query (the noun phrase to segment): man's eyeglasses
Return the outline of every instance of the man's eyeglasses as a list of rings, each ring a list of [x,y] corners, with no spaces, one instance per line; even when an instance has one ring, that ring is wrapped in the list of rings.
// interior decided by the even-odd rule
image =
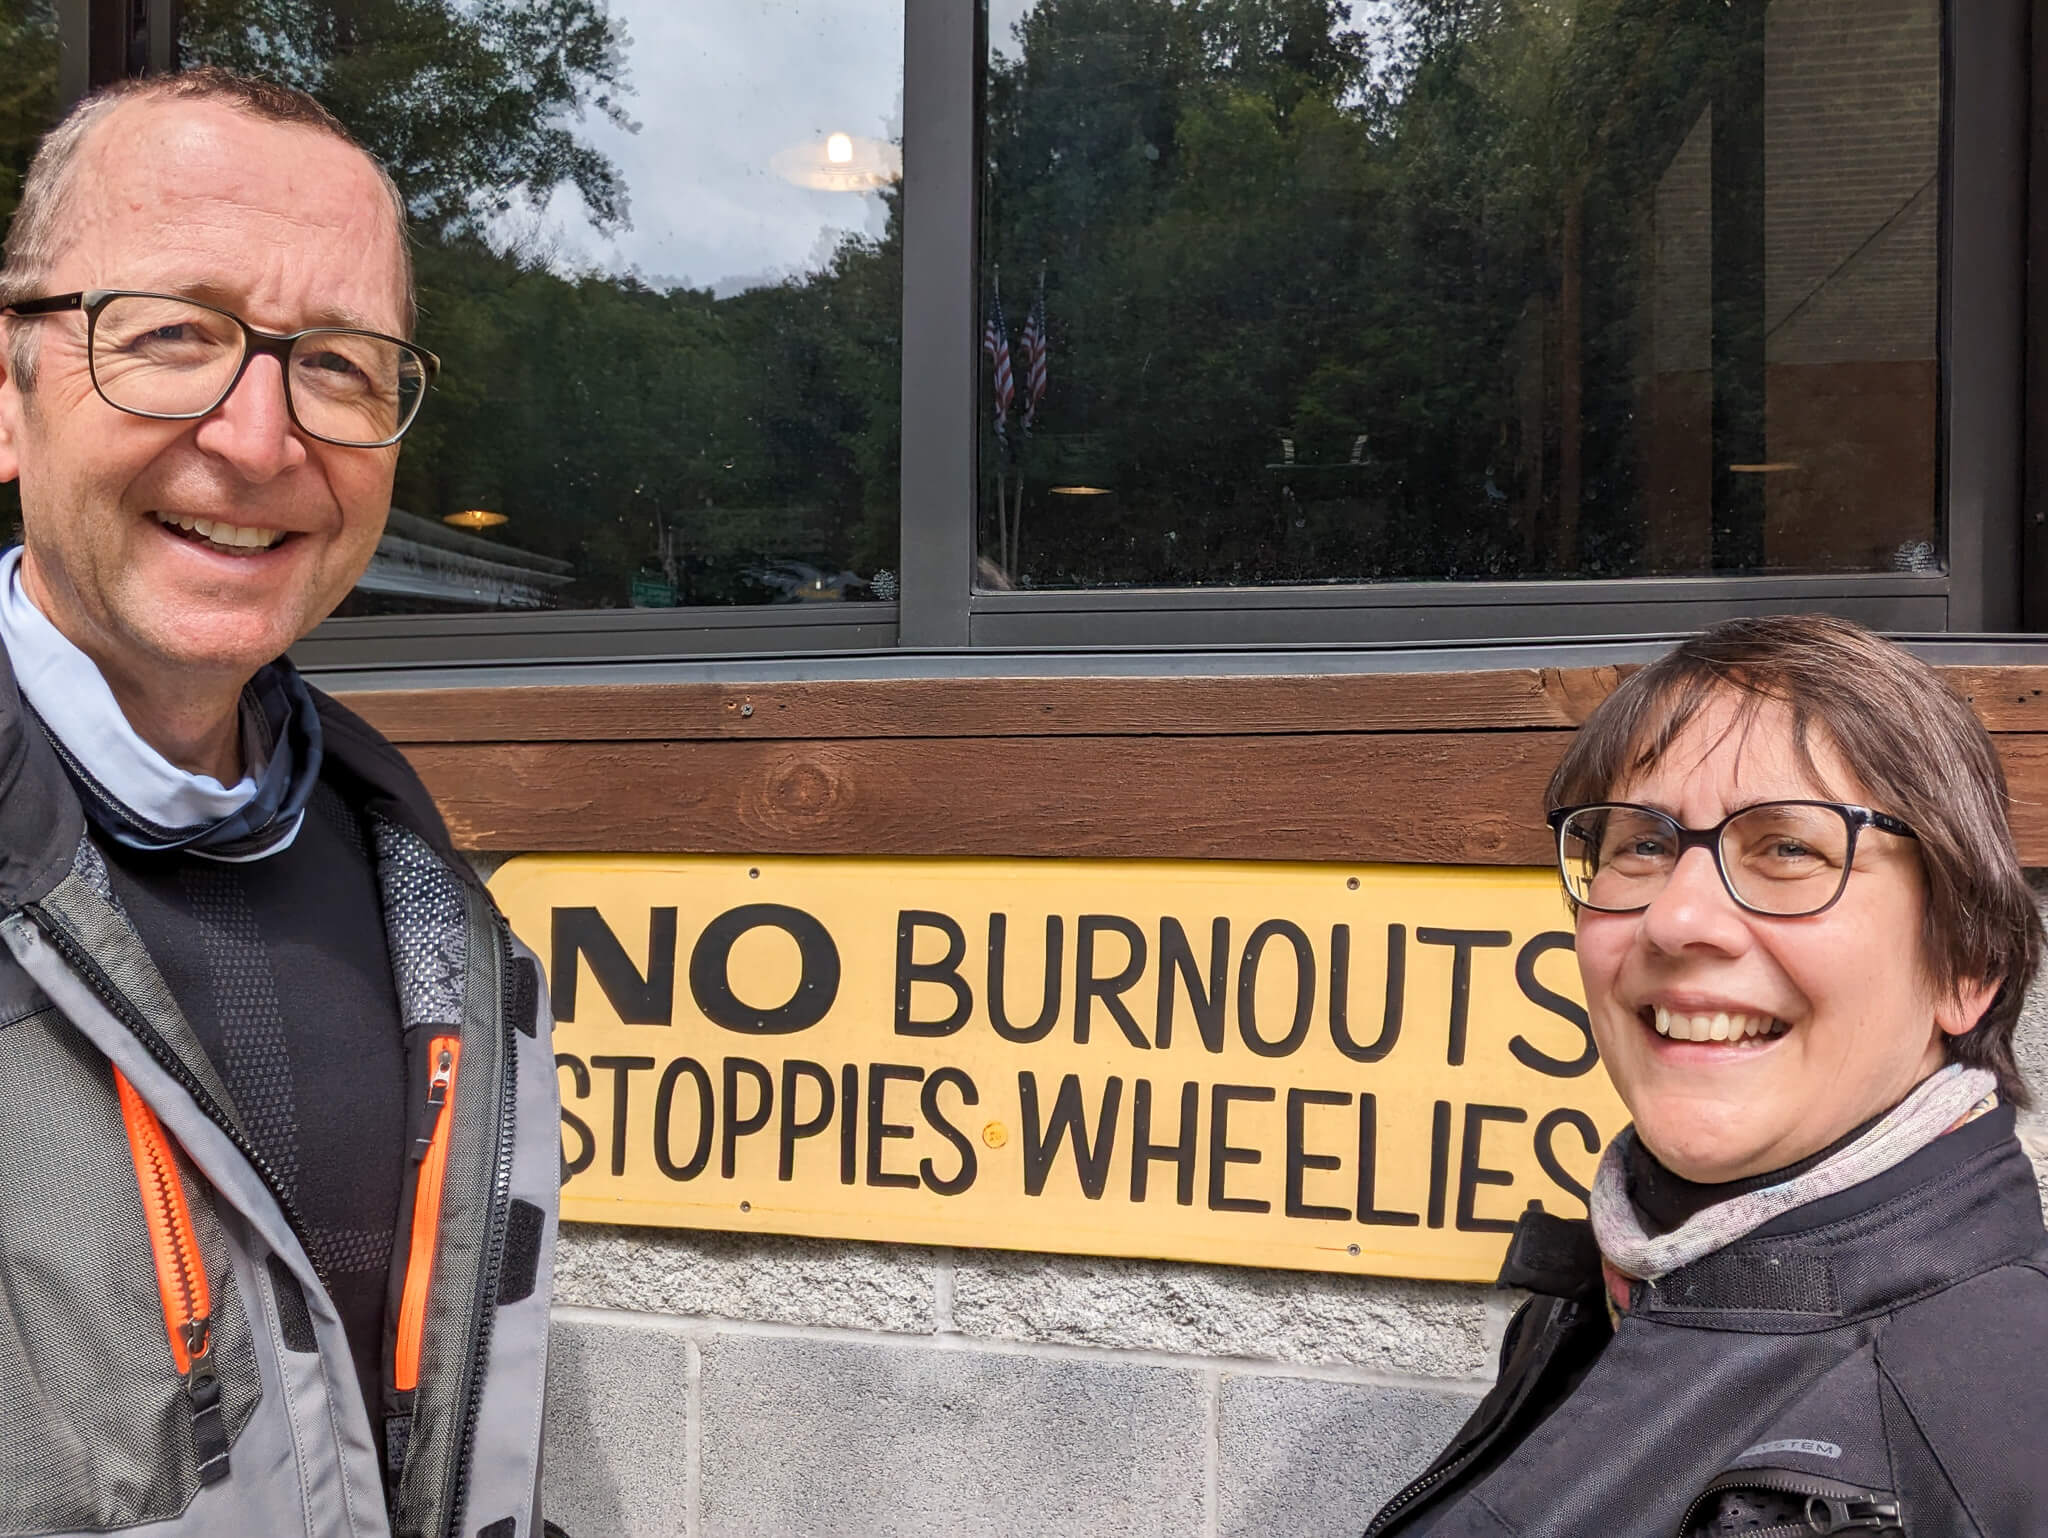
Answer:
[[[1790,800],[1761,803],[1739,810],[1709,829],[1686,828],[1664,812],[1639,805],[1616,803],[1560,808],[1547,818],[1557,835],[1558,864],[1566,891],[1575,903],[1599,912],[1624,913],[1643,910],[1663,891],[1683,854],[1696,846],[1711,849],[1725,889],[1739,906],[1759,914],[1787,917],[1808,916],[1827,910],[1840,898],[1851,872],[1859,833],[1867,827],[1901,837],[1918,838],[1914,830],[1898,818],[1860,806],[1818,801]]]
[[[372,448],[396,443],[413,421],[440,366],[437,356],[399,338],[359,329],[322,327],[281,335],[255,330],[234,313],[178,296],[132,291],[95,289],[20,301],[0,310],[26,319],[82,311],[87,321],[87,352],[92,383],[103,401],[123,412],[154,419],[189,420],[205,417],[219,407],[239,383],[253,356],[268,355],[279,360],[290,419],[307,435],[335,445]]]

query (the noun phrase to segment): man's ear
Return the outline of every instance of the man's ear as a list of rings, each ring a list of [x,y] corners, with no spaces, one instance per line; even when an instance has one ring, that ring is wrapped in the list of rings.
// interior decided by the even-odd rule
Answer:
[[[2002,980],[1981,981],[1962,980],[1936,1005],[1935,1022],[1941,1031],[1950,1036],[1961,1036],[1974,1029],[1996,998],[2002,985]]]

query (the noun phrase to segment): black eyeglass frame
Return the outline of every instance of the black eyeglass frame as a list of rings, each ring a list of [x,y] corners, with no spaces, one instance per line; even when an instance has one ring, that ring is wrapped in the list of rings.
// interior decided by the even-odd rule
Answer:
[[[1569,819],[1582,813],[1604,810],[1640,812],[1659,819],[1675,830],[1678,846],[1671,870],[1694,848],[1708,848],[1725,891],[1737,906],[1748,912],[1770,918],[1803,918],[1816,916],[1831,909],[1846,891],[1861,831],[1867,827],[1918,841],[1919,834],[1900,818],[1863,806],[1817,799],[1787,798],[1757,802],[1737,809],[1711,828],[1695,829],[1681,823],[1664,810],[1635,803],[1601,802],[1552,809],[1545,817],[1555,836],[1557,869],[1568,899],[1575,905],[1604,913],[1626,914],[1644,911],[1655,898],[1630,907],[1606,907],[1579,897],[1573,892],[1564,846],[1565,828]],[[1840,883],[1832,896],[1819,907],[1794,913],[1783,913],[1755,906],[1740,895],[1730,877],[1721,852],[1721,836],[1733,822],[1761,808],[1793,806],[1825,808],[1842,816],[1848,833]]]
[[[279,362],[288,415],[296,428],[314,439],[340,447],[381,449],[398,443],[417,419],[427,391],[433,386],[442,365],[438,356],[415,343],[362,328],[320,325],[284,335],[259,330],[231,311],[182,295],[123,289],[93,289],[17,301],[0,307],[0,313],[30,319],[78,311],[87,317],[87,365],[96,394],[113,409],[150,420],[197,421],[217,411],[238,386],[254,356],[272,356]],[[121,404],[108,396],[97,378],[94,341],[99,316],[110,302],[124,298],[159,299],[189,305],[226,317],[240,329],[244,341],[241,362],[224,388],[205,409],[182,413],[146,411]],[[358,336],[392,344],[420,358],[424,371],[420,402],[394,435],[372,442],[336,439],[309,428],[298,416],[290,382],[289,358],[295,345],[304,337],[322,335]]]

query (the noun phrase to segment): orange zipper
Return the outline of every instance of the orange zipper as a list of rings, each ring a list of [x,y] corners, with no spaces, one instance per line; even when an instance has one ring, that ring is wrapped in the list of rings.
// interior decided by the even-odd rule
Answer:
[[[417,1180],[411,1235],[396,1336],[393,1386],[402,1393],[417,1388],[429,1288],[437,1240],[451,1129],[455,1079],[460,1053],[460,1039],[445,1035],[430,1042],[431,1075],[427,1103],[433,1119]]]
[[[210,1285],[171,1142],[153,1111],[118,1069],[113,1071],[153,1255],[171,1357],[190,1397],[195,1458],[201,1483],[213,1484],[228,1474],[228,1449],[221,1411],[221,1393],[212,1358]]]
[[[191,1377],[196,1363],[210,1354],[211,1305],[208,1280],[171,1145],[157,1118],[118,1068],[115,1079],[155,1261],[160,1295],[172,1357],[181,1376]]]

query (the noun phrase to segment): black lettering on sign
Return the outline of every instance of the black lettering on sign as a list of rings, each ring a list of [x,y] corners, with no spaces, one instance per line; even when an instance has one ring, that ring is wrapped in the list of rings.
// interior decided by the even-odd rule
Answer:
[[[1287,1093],[1286,1109],[1285,1213],[1288,1217],[1338,1221],[1348,1221],[1352,1215],[1348,1208],[1306,1203],[1304,1199],[1305,1172],[1311,1170],[1335,1170],[1341,1167],[1342,1160],[1334,1155],[1311,1153],[1305,1149],[1305,1111],[1311,1105],[1338,1107],[1350,1105],[1352,1097],[1348,1092],[1292,1088]]]
[[[655,1101],[653,1141],[656,1164],[665,1177],[678,1182],[694,1180],[709,1166],[716,1117],[713,1087],[709,1074],[698,1060],[685,1056],[671,1062],[660,1080]],[[692,1080],[697,1096],[697,1143],[688,1158],[679,1164],[675,1161],[672,1129],[673,1105],[679,1080],[686,1075]]]
[[[1134,985],[1146,967],[1147,949],[1144,933],[1129,919],[1112,915],[1083,915],[1077,920],[1075,1042],[1083,1045],[1089,1041],[1092,1004],[1099,999],[1132,1045],[1142,1049],[1151,1046],[1121,995]],[[1121,935],[1130,949],[1125,968],[1108,977],[1098,977],[1094,971],[1096,937],[1105,932]]]
[[[901,1036],[946,1037],[961,1028],[971,1016],[974,997],[959,971],[967,946],[960,924],[947,914],[907,909],[899,913],[896,946],[895,987],[895,1033]],[[913,985],[920,982],[941,985],[950,991],[954,1005],[943,1019],[917,1021],[912,1014]],[[945,937],[945,954],[936,962],[919,963],[914,960],[917,933],[920,929],[937,931]]]
[[[1043,991],[1038,1015],[1029,1026],[1016,1026],[1008,1019],[1005,993],[1007,914],[994,913],[989,920],[987,1000],[992,1027],[1000,1038],[1020,1044],[1032,1044],[1048,1035],[1056,1022],[1062,1000],[1064,924],[1060,915],[1047,916]]]
[[[1420,1215],[1408,1211],[1379,1209],[1376,1204],[1377,1144],[1376,1096],[1370,1093],[1360,1093],[1359,1098],[1357,1221],[1367,1225],[1413,1227],[1421,1222]]]
[[[563,1129],[581,1139],[581,1151],[572,1157],[564,1147],[561,1178],[563,1184],[581,1174],[593,1162],[595,1154],[595,1137],[586,1121],[568,1109],[565,1101],[559,1113]],[[565,1067],[571,1071],[574,1098],[587,1099],[591,1089],[590,1073],[580,1057],[567,1053],[556,1053],[555,1061],[558,1072]]]
[[[1200,975],[1187,934],[1177,918],[1162,918],[1159,948],[1159,977],[1155,1035],[1156,1046],[1162,1050],[1171,1046],[1176,977],[1184,984],[1190,1008],[1205,1048],[1212,1053],[1222,1052],[1228,998],[1226,989],[1230,952],[1230,926],[1227,917],[1213,919],[1207,982]]]
[[[1416,932],[1417,943],[1453,947],[1453,960],[1448,1030],[1447,1065],[1461,1066],[1465,1058],[1471,979],[1471,956],[1474,948],[1499,948],[1511,945],[1512,935],[1505,931],[1484,931],[1419,927]]]
[[[1509,1050],[1520,1063],[1541,1073],[1560,1078],[1576,1077],[1589,1071],[1599,1059],[1586,1008],[1539,982],[1535,970],[1538,959],[1552,949],[1574,950],[1575,938],[1570,932],[1547,932],[1537,935],[1523,945],[1516,959],[1516,980],[1523,994],[1533,1003],[1571,1024],[1580,1032],[1583,1045],[1579,1056],[1567,1061],[1553,1058],[1537,1050],[1518,1034],[1509,1042]]]
[[[1360,1045],[1351,1034],[1348,1019],[1350,946],[1351,934],[1349,925],[1339,924],[1333,927],[1331,950],[1331,1025],[1334,1044],[1343,1055],[1354,1061],[1373,1064],[1385,1058],[1399,1041],[1405,1005],[1406,926],[1398,924],[1388,925],[1386,974],[1383,1015],[1379,1034],[1370,1044]]]
[[[772,1035],[796,1033],[816,1024],[830,1010],[839,988],[841,968],[838,948],[821,922],[802,910],[778,904],[746,904],[718,916],[705,929],[693,947],[688,973],[692,996],[704,1016],[722,1028],[746,1034]],[[801,964],[800,978],[791,999],[776,1008],[763,1009],[743,1003],[732,989],[729,971],[730,953],[740,936],[760,927],[780,928],[798,945]]]
[[[884,1141],[891,1139],[909,1139],[915,1135],[915,1128],[908,1124],[891,1123],[887,1119],[886,1099],[888,1087],[893,1082],[917,1083],[924,1078],[925,1069],[910,1065],[877,1063],[869,1065],[867,1155],[866,1183],[871,1186],[913,1188],[920,1184],[918,1176],[905,1172],[891,1172],[883,1169]]]
[[[854,1185],[858,1180],[859,1126],[860,1117],[859,1072],[857,1064],[844,1064],[841,1071],[841,1117],[840,1180],[843,1185]]]
[[[1212,1086],[1209,1163],[1208,1206],[1210,1210],[1264,1213],[1270,1211],[1271,1203],[1263,1199],[1232,1197],[1226,1194],[1227,1169],[1230,1164],[1259,1164],[1263,1155],[1254,1148],[1231,1146],[1228,1141],[1229,1106],[1234,1102],[1272,1102],[1277,1098],[1274,1087],[1218,1083]]]
[[[630,1025],[668,1025],[672,1023],[677,942],[677,909],[671,907],[650,908],[648,966],[644,977],[596,907],[556,907],[551,914],[550,1003],[556,1022],[574,1022],[578,1008],[579,959],[587,961],[592,973],[620,1021]]]
[[[834,1082],[830,1071],[818,1063],[800,1059],[789,1059],[782,1064],[778,1149],[778,1180],[787,1182],[793,1179],[796,1141],[818,1135],[831,1124],[835,1108]],[[814,1115],[800,1119],[797,1114],[799,1080],[809,1081],[818,1090],[819,1106]]]
[[[629,1112],[629,1084],[631,1072],[653,1068],[655,1064],[653,1057],[623,1056],[594,1056],[590,1061],[593,1068],[609,1070],[613,1073],[612,1130],[610,1169],[614,1176],[623,1175],[625,1169]]]
[[[928,1124],[954,1146],[959,1158],[959,1168],[951,1177],[939,1178],[931,1158],[920,1160],[920,1176],[927,1188],[942,1196],[956,1196],[973,1185],[977,1170],[977,1155],[971,1140],[945,1116],[939,1104],[938,1092],[949,1085],[958,1090],[963,1107],[979,1104],[978,1092],[971,1078],[960,1068],[948,1066],[934,1070],[925,1081],[921,1093],[921,1109]]]
[[[1192,1206],[1194,1199],[1199,1109],[1199,1085],[1193,1081],[1184,1082],[1180,1096],[1180,1132],[1174,1143],[1155,1143],[1150,1140],[1153,1108],[1153,1086],[1147,1078],[1135,1080],[1133,1106],[1133,1143],[1129,1199],[1135,1204],[1146,1201],[1151,1163],[1172,1161],[1176,1166],[1175,1201],[1180,1206]]]
[[[765,1064],[743,1057],[727,1057],[723,1063],[723,1117],[721,1121],[721,1176],[726,1179],[735,1178],[738,1141],[743,1137],[757,1133],[767,1126],[773,1113],[773,1077]],[[743,1075],[755,1085],[755,1107],[743,1114],[740,1109],[739,1080]]]
[[[1094,1134],[1088,1131],[1079,1075],[1063,1075],[1049,1119],[1041,1118],[1039,1090],[1035,1073],[1027,1071],[1019,1073],[1019,1094],[1024,1137],[1023,1166],[1026,1196],[1040,1196],[1062,1144],[1071,1138],[1077,1175],[1085,1197],[1099,1201],[1105,1188],[1121,1102],[1123,1079],[1113,1076],[1107,1079]]]
[[[1430,1177],[1427,1208],[1427,1228],[1438,1229],[1444,1228],[1452,1106],[1446,1101],[1437,1101],[1433,1104],[1430,1159]]]
[[[1555,1184],[1583,1204],[1590,1204],[1590,1190],[1573,1178],[1558,1158],[1553,1145],[1555,1134],[1560,1127],[1569,1126],[1576,1130],[1587,1153],[1598,1154],[1602,1146],[1595,1123],[1585,1112],[1570,1108],[1560,1108],[1547,1113],[1537,1124],[1534,1135],[1534,1146],[1539,1165]]]
[[[1516,1225],[1512,1219],[1480,1219],[1475,1212],[1477,1189],[1483,1185],[1513,1186],[1513,1176],[1509,1171],[1487,1168],[1480,1163],[1485,1124],[1491,1121],[1518,1124],[1528,1121],[1528,1112],[1522,1108],[1469,1103],[1466,1107],[1459,1170],[1456,1227],[1461,1232],[1512,1232]]]
[[[1312,945],[1305,933],[1296,925],[1285,920],[1267,920],[1256,927],[1246,941],[1240,964],[1238,991],[1239,1032],[1246,1046],[1256,1055],[1271,1058],[1290,1056],[1305,1040],[1312,1021],[1315,998],[1316,969]],[[1257,974],[1266,944],[1276,938],[1285,939],[1295,951],[1296,973],[1293,1016],[1286,1036],[1271,1042],[1259,1034],[1255,1018]]]

